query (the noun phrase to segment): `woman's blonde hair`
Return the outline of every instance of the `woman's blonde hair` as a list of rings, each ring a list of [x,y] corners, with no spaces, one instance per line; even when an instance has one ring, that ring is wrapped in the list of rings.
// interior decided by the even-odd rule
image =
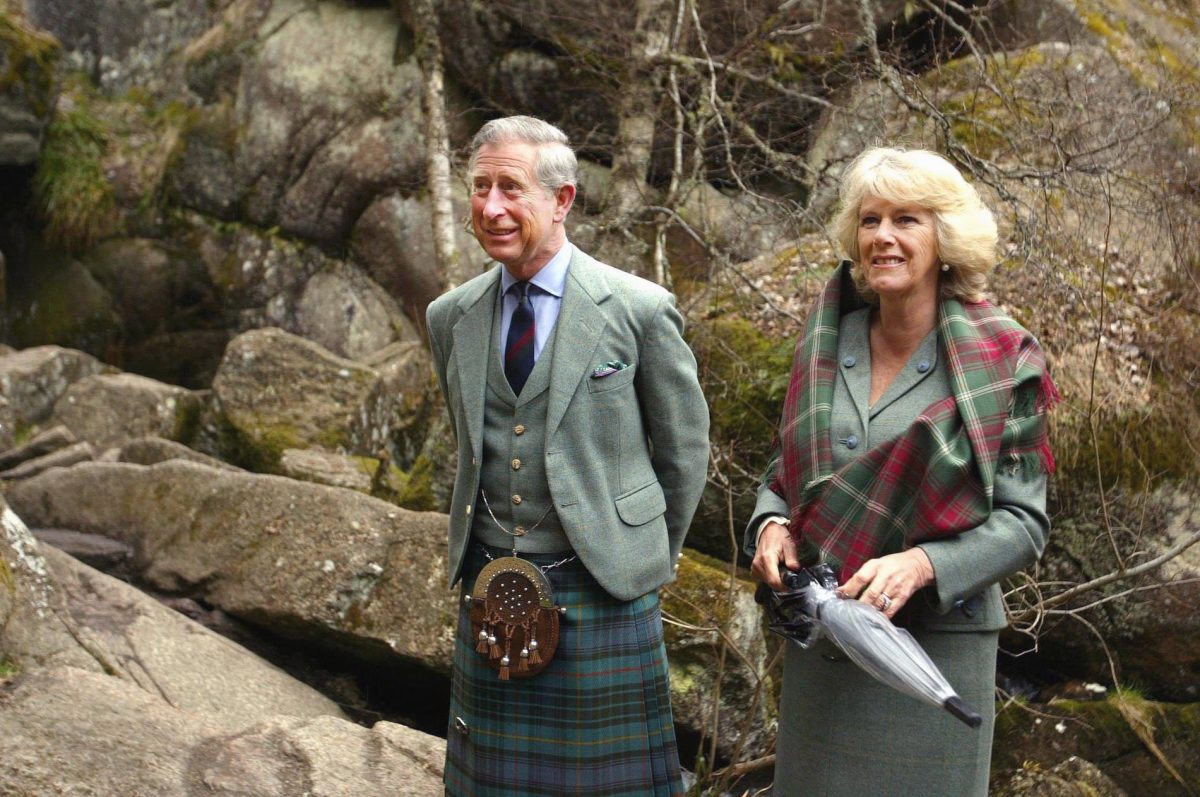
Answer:
[[[988,273],[996,263],[998,234],[994,217],[972,185],[966,181],[956,167],[942,156],[928,150],[906,150],[878,147],[865,150],[847,168],[840,186],[840,206],[831,223],[834,235],[852,264],[852,274],[859,292],[871,303],[878,299],[867,285],[861,266],[858,239],[860,207],[866,197],[874,197],[896,204],[917,206],[934,214],[938,259],[951,268],[941,275],[941,296],[971,302],[982,300]]]

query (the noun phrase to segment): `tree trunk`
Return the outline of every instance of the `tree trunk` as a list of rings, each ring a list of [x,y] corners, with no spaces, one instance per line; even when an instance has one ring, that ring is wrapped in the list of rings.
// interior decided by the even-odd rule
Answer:
[[[621,222],[635,212],[645,201],[644,192],[651,159],[659,102],[662,96],[660,74],[655,62],[670,48],[670,29],[673,16],[672,0],[638,0],[635,28],[630,52],[628,77],[622,85],[617,106],[618,118],[618,131],[614,149],[611,193],[609,197],[608,212],[613,221]]]
[[[443,55],[438,30],[436,0],[411,0],[417,59],[421,69],[423,86],[422,97],[426,159],[427,181],[432,209],[432,223],[435,254],[445,286],[448,290],[462,282],[468,275],[463,274],[462,256],[456,245],[448,135],[445,108]]]

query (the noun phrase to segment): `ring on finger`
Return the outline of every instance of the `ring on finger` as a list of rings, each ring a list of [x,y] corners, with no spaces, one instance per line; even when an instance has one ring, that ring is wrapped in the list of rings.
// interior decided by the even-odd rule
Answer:
[[[885,593],[880,593],[880,609],[885,612],[889,609],[893,602],[893,599]]]

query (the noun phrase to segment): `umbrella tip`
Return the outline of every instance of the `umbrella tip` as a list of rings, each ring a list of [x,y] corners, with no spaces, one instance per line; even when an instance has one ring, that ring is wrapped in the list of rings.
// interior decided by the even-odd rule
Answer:
[[[943,706],[948,712],[972,728],[978,728],[982,723],[982,717],[968,706],[958,695],[953,695],[944,701]]]

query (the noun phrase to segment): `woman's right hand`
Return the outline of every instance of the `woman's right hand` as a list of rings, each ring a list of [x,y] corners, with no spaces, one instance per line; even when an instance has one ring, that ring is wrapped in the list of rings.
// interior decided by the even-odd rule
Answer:
[[[776,592],[788,591],[782,582],[780,574],[780,562],[789,570],[799,570],[800,566],[796,545],[787,526],[769,521],[759,536],[756,552],[750,568],[754,578],[765,583]]]

